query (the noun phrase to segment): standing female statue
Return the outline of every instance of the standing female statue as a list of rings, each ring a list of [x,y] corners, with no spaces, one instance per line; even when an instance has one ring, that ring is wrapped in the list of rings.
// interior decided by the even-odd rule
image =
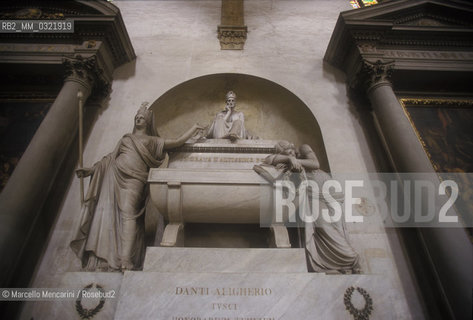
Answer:
[[[79,168],[76,172],[79,177],[91,176],[89,188],[81,212],[80,226],[71,244],[73,250],[82,261],[82,267],[88,270],[125,270],[136,269],[140,267],[144,256],[144,213],[146,205],[147,195],[146,185],[149,168],[163,167],[167,166],[168,158],[166,150],[181,146],[198,131],[204,128],[196,124],[179,138],[175,139],[166,139],[158,136],[154,124],[152,111],[143,106],[136,113],[133,133],[124,135],[118,143],[114,151],[99,161],[91,168]]]

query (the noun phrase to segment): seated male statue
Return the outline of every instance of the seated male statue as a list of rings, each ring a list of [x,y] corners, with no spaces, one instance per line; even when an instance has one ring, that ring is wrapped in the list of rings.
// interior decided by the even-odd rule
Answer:
[[[206,138],[221,139],[229,139],[233,142],[239,139],[248,139],[248,134],[244,125],[244,114],[241,112],[235,110],[236,102],[236,95],[233,91],[229,91],[226,96],[226,105],[224,110],[217,113],[213,122],[207,132]]]

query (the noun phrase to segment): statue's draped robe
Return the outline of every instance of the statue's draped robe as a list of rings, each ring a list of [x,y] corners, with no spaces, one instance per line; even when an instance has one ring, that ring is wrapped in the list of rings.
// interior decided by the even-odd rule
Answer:
[[[132,134],[127,134],[119,142],[115,150],[94,165],[94,171],[81,213],[80,225],[70,246],[81,260],[83,268],[90,270],[105,269],[120,269],[122,265],[122,247],[124,242],[130,241],[133,245],[130,261],[135,267],[139,267],[143,259],[145,247],[144,240],[144,212],[146,207],[147,193],[146,185],[149,169],[167,165],[167,154],[163,151],[164,139],[156,136],[148,136],[145,141]],[[124,232],[123,223],[127,220],[136,220],[136,230]]]
[[[328,209],[330,218],[334,216],[335,205],[338,205],[342,213],[343,213],[343,194],[332,194],[332,199],[323,194],[319,193],[318,198],[311,201],[319,201],[319,218],[313,223],[305,223],[305,241],[308,260],[313,270],[317,272],[324,272],[334,270],[345,272],[359,272],[359,256],[350,243],[345,225],[345,216],[342,214],[339,220],[326,221],[321,213],[323,209]],[[307,178],[316,182],[321,191],[324,182],[331,179],[330,175],[319,169],[307,173]],[[305,208],[299,208],[299,210],[312,210],[306,206]],[[309,195],[305,198],[308,200]]]
[[[321,212],[323,208],[328,209],[330,217],[334,215],[333,203],[327,201],[323,194],[319,194],[317,199],[310,199],[310,192],[306,192],[306,198],[301,202],[305,205],[298,207],[298,210],[311,210],[310,201],[319,201],[319,214],[317,220],[312,223],[305,223],[305,245],[308,261],[313,271],[320,272],[336,271],[345,272],[359,272],[359,255],[351,245],[346,231],[344,217],[343,213],[341,220],[326,222],[322,216]],[[264,166],[259,166],[257,172],[270,181],[271,178],[286,179],[293,181],[297,187],[299,183],[305,179],[310,179],[317,183],[319,190],[322,190],[324,182],[331,179],[330,175],[319,169],[311,171],[298,173],[290,172],[287,165],[273,163],[277,154],[268,156],[264,161],[265,165],[270,165],[276,168],[281,174],[275,173],[269,170],[264,170]],[[338,201],[343,211],[342,197],[332,195],[334,201]],[[306,211],[304,214],[308,216],[315,216],[312,212]],[[299,203],[297,196],[294,202]]]
[[[246,139],[248,135],[245,128],[244,121],[244,116],[242,112],[234,112],[231,117],[230,121],[225,121],[226,111],[220,111],[216,116],[208,131],[207,136],[209,138],[219,139],[224,138],[231,134],[235,134],[241,139]]]

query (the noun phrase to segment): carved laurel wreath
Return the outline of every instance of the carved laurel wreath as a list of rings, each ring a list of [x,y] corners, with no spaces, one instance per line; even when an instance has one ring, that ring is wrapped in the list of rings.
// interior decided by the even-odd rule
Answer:
[[[96,287],[102,294],[101,295],[100,301],[98,305],[94,308],[93,309],[89,309],[83,308],[82,303],[82,294],[80,293],[78,298],[77,298],[75,306],[78,313],[82,320],[83,319],[90,319],[98,313],[103,307],[105,303],[105,295],[104,288],[101,286],[97,284]],[[87,290],[91,289],[95,285],[92,283],[83,288],[83,290]]]
[[[367,291],[360,287],[356,287],[356,290],[362,295],[365,300],[365,304],[363,309],[358,309],[353,305],[351,301],[352,295],[355,290],[353,286],[347,289],[344,295],[344,303],[349,313],[352,314],[355,320],[369,320],[369,316],[370,316],[373,309],[373,302],[370,296]]]

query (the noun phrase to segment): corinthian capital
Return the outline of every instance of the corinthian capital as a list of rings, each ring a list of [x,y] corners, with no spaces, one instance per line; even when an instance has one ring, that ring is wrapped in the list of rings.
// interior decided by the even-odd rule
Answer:
[[[110,86],[108,81],[104,78],[103,74],[103,70],[99,67],[96,56],[92,56],[84,58],[80,55],[77,55],[73,58],[64,58],[63,61],[65,68],[66,81],[75,81],[80,83],[88,89],[91,90],[95,88],[97,91],[101,91],[100,94],[107,94]]]
[[[378,59],[375,63],[364,60],[362,66],[359,77],[361,77],[363,84],[368,92],[374,88],[380,85],[391,85],[390,78],[394,69],[394,61],[384,62]]]

